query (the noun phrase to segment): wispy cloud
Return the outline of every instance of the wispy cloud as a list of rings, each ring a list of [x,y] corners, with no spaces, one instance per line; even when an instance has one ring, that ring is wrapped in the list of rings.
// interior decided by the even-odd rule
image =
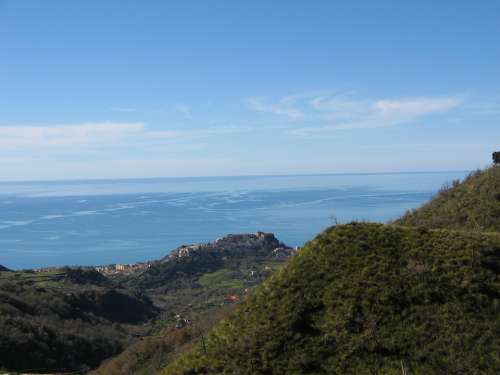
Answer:
[[[170,113],[174,113],[176,112],[181,114],[184,118],[188,119],[192,119],[192,110],[190,106],[183,102],[179,102],[173,106],[169,106],[169,109],[159,108],[151,108],[129,107],[114,107],[110,108],[111,111],[132,114],[132,113],[149,115]]]
[[[258,112],[269,113],[276,115],[285,116],[291,119],[298,119],[304,116],[302,111],[294,107],[290,102],[289,97],[286,97],[277,102],[273,103],[266,103],[261,99],[254,98],[250,99],[246,99],[245,102],[249,105],[251,109]]]
[[[179,135],[174,131],[151,131],[147,129],[145,124],[141,122],[128,123],[106,122],[100,122],[98,123],[90,123],[70,124],[37,126],[27,125],[14,125],[0,126],[0,147],[13,149],[29,147],[50,148],[60,148],[87,145],[113,145],[127,140],[134,139],[134,140],[152,138],[171,138]]]
[[[410,117],[416,117],[439,112],[445,112],[458,106],[462,103],[462,99],[458,97],[438,97],[436,98],[423,98],[399,100],[382,100],[376,101],[373,105],[374,109],[378,111],[383,115],[387,117],[401,116]]]
[[[357,98],[350,92],[349,94],[315,94],[292,95],[270,102],[254,99],[248,102],[255,111],[284,115],[293,120],[289,125],[289,133],[301,136],[335,132],[340,130],[355,129],[382,128],[400,125],[421,119],[425,116],[447,112],[460,106],[463,102],[463,98],[459,96],[419,97],[396,99],[369,99]]]
[[[109,109],[114,112],[130,113],[151,114],[160,114],[165,112],[165,109],[161,108],[146,108],[126,107],[113,107]]]
[[[241,125],[213,125],[202,128],[182,129],[165,129],[151,128],[142,122],[121,123],[117,122],[96,122],[94,123],[65,124],[41,125],[37,126],[31,125],[0,125],[0,150],[13,150],[22,151],[30,149],[65,149],[82,150],[89,147],[100,146],[107,148],[115,146],[126,145],[130,146],[161,145],[167,142],[171,144],[172,140],[182,140],[186,142],[213,137],[251,132],[255,131],[256,127]]]

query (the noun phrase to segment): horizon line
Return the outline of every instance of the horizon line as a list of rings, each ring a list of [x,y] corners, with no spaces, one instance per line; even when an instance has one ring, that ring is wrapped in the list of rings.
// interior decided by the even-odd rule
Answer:
[[[453,173],[468,173],[474,170],[479,170],[483,168],[473,168],[475,169],[451,170],[432,170],[410,171],[394,171],[362,172],[336,172],[314,173],[301,173],[279,174],[253,174],[231,175],[217,175],[195,176],[182,176],[142,177],[127,177],[105,178],[79,178],[61,179],[57,178],[53,179],[0,180],[0,184],[33,183],[59,183],[67,182],[71,183],[76,182],[94,182],[117,181],[146,180],[171,180],[194,179],[238,178],[249,178],[294,177],[332,176],[353,175],[386,175],[409,174],[430,174]]]

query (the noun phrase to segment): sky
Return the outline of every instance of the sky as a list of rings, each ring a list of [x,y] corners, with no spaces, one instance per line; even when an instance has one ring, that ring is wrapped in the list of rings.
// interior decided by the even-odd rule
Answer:
[[[488,166],[492,152],[500,147],[500,0],[471,1],[278,1],[254,0],[250,1],[60,0],[0,0],[0,181],[23,180],[337,173],[466,170]]]

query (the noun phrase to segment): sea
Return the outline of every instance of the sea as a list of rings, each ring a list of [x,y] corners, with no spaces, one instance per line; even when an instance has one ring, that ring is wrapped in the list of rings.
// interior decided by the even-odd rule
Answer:
[[[0,182],[0,264],[12,269],[22,269],[69,265],[99,265],[142,262],[161,258],[180,245],[208,242],[226,234],[262,232],[273,232],[278,239],[290,246],[302,246],[329,226],[354,220],[364,221],[389,222],[410,209],[418,207],[430,199],[445,183],[464,178],[468,172],[454,172],[391,173],[229,177],[134,179],[33,182]]]

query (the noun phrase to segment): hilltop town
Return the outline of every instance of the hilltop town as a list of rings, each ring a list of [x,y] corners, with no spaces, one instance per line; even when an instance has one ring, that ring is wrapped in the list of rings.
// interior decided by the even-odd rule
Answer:
[[[286,259],[293,255],[299,249],[290,247],[277,240],[273,233],[258,232],[254,234],[230,234],[223,237],[217,238],[214,242],[210,243],[186,245],[181,246],[173,251],[167,256],[160,261],[165,262],[188,256],[192,256],[204,252],[216,252],[220,254],[231,252],[231,254],[240,253],[265,252],[272,259]]]
[[[159,261],[149,261],[126,264],[121,263],[95,266],[78,266],[79,269],[92,270],[96,271],[106,276],[117,276],[130,275],[150,269],[155,263],[159,262],[163,263],[173,261],[185,257],[194,256],[203,252],[210,253],[214,252],[219,254],[228,253],[231,255],[238,253],[248,253],[263,252],[272,260],[284,261],[291,257],[298,251],[298,247],[293,248],[288,246],[277,240],[273,233],[259,232],[252,234],[231,234],[218,238],[212,242],[183,245],[175,249]],[[60,270],[62,267],[45,267],[32,270],[37,273],[54,272]]]

